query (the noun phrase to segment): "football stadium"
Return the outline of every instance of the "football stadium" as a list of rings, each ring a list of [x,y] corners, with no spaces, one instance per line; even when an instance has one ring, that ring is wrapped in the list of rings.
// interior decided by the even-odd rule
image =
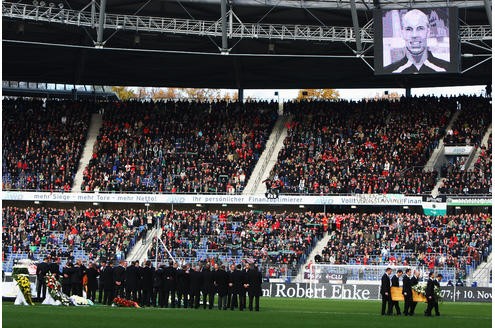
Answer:
[[[492,325],[492,6],[490,0],[11,0],[2,2],[2,325],[6,327],[117,327],[123,324],[152,327],[171,325],[254,327],[456,327]],[[350,91],[384,89],[383,94],[360,99],[340,97],[339,90]],[[439,87],[483,91],[443,95],[433,91]],[[285,90],[299,90],[293,98],[280,97]]]

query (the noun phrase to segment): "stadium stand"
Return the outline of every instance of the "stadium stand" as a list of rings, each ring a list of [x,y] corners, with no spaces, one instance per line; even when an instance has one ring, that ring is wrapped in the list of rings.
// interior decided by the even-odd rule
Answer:
[[[453,164],[448,166],[443,166],[442,174],[445,178],[442,179],[442,183],[438,191],[443,194],[453,195],[492,194],[492,147],[491,138],[490,136],[487,147],[482,146],[480,154],[472,170],[465,167],[465,159],[461,157],[456,158]]]
[[[81,188],[85,191],[121,191],[128,192],[207,193],[211,192],[238,193],[242,191],[258,158],[263,150],[270,131],[277,117],[275,102],[248,102],[241,108],[238,103],[217,102],[207,103],[183,101],[167,101],[165,102],[124,102],[112,104],[105,109],[103,127],[100,133],[93,158],[84,173],[84,182]]]
[[[452,127],[452,128],[447,131],[444,141],[446,145],[472,145],[479,147],[484,133],[491,122],[491,98],[484,97],[466,96],[457,97],[457,104],[460,115]]]
[[[444,133],[456,103],[455,98],[442,98],[423,97],[419,98],[403,98],[398,102],[382,101],[363,101],[357,102],[339,101],[335,102],[313,101],[287,104],[286,111],[294,116],[284,148],[279,154],[278,161],[273,171],[274,178],[283,180],[286,192],[318,194],[363,193],[384,193],[423,194],[431,191],[436,183],[437,171],[423,172],[423,167]]]
[[[4,207],[2,211],[2,222],[3,230],[2,234],[3,248],[4,270],[9,271],[16,260],[26,258],[38,261],[47,255],[63,258],[62,265],[69,259],[95,260],[104,258],[118,261],[125,258],[125,255],[134,244],[137,239],[144,234],[145,229],[143,216],[144,210],[110,210],[88,209],[83,210],[69,209],[59,209],[46,207],[38,208],[28,207],[24,208],[14,207]]]
[[[78,101],[46,101],[15,99],[3,99],[2,104],[2,129],[3,152],[2,159],[2,190],[9,190],[64,191],[70,191],[77,168],[88,129],[91,107],[90,103]]]
[[[426,266],[430,269],[446,267],[453,267],[457,269],[461,277],[465,278],[467,272],[475,268],[480,262],[485,260],[491,252],[492,231],[490,214],[468,214],[437,216],[429,216],[414,214],[381,212],[369,214],[342,214],[330,216],[329,223],[332,227],[331,238],[321,254],[315,257],[316,262],[326,262],[334,264],[399,265]]]

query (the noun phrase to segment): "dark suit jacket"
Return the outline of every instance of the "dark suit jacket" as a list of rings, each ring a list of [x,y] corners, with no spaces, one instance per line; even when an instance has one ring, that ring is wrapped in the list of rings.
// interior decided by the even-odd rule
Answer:
[[[130,265],[125,271],[125,275],[126,287],[130,290],[136,290],[138,286],[139,274],[139,268],[133,265]]]
[[[175,290],[177,283],[177,270],[175,269],[171,266],[170,266],[163,269],[163,274],[162,278],[164,279],[164,287],[169,290]]]
[[[390,296],[390,280],[389,276],[385,273],[384,273],[381,279],[381,282],[380,293],[382,296],[386,294],[384,293],[388,293]]]
[[[201,272],[192,270],[190,272],[190,289],[192,293],[199,293],[200,290],[202,286],[202,282],[203,276]]]
[[[249,295],[260,296],[262,295],[262,291],[261,286],[262,282],[262,278],[261,274],[258,270],[253,268],[248,271],[247,276],[247,283],[249,284],[248,291]]]
[[[120,286],[123,286],[125,283],[125,270],[127,269],[120,265],[113,269],[113,280],[115,285],[117,282],[121,282]]]
[[[100,273],[95,269],[92,267],[91,267],[86,271],[87,277],[88,284],[87,282],[87,284],[89,289],[95,289],[98,287],[97,278],[98,277]]]
[[[49,263],[45,262],[42,262],[37,265],[36,274],[38,277],[38,279],[43,279],[44,282],[44,278],[49,269]]]
[[[418,284],[419,281],[418,280],[414,275],[410,280],[411,282],[411,286],[413,286],[417,284]]]
[[[402,292],[406,300],[412,300],[412,295],[411,280],[406,274],[403,279],[403,285]]]
[[[207,268],[203,268],[201,272],[202,276],[203,276],[202,281],[202,291],[206,293],[212,292],[215,290],[213,281],[213,272],[210,270],[205,269]]]
[[[50,263],[49,263],[48,267],[48,271],[55,275],[57,279],[58,279],[60,275],[60,271],[59,264],[54,262]]]
[[[243,288],[244,289],[243,285],[247,282],[246,278],[243,272],[239,270],[236,269],[235,271],[231,273],[230,277],[230,281],[233,285],[232,288],[232,292],[237,294],[242,292]]]
[[[219,269],[219,270],[214,272],[213,277],[217,293],[221,296],[226,296],[228,292],[228,285],[229,279],[228,274],[226,271]]]
[[[384,72],[394,74],[407,74],[426,73],[445,72],[448,68],[450,64],[449,62],[443,60],[433,56],[433,55],[429,50],[428,52],[427,59],[423,65],[421,66],[419,70],[410,62],[409,62],[407,57],[403,57],[402,59],[389,65],[384,68]]]
[[[399,281],[399,277],[398,279],[397,275],[393,275],[393,277],[391,279],[391,286],[398,287],[400,286]]]
[[[181,269],[179,269],[178,268],[176,277],[177,279],[177,291],[187,293],[189,292],[190,284],[190,273],[185,271]]]
[[[427,298],[431,297],[429,296],[434,296],[434,292],[435,282],[437,280],[432,279],[428,279],[425,292]]]
[[[104,289],[109,290],[113,289],[114,282],[113,279],[113,268],[114,267],[106,266],[100,275],[100,286],[103,286]]]
[[[145,266],[142,270],[142,283],[143,289],[149,290],[153,288],[153,277],[155,269],[153,267],[149,267]]]

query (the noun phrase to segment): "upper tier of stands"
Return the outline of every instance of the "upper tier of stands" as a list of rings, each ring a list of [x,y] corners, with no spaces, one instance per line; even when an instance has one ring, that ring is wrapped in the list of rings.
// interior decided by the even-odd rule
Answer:
[[[421,97],[408,99],[404,98],[396,102],[383,101],[337,102],[312,101],[286,104],[286,111],[294,115],[284,147],[279,154],[273,175],[283,181],[285,190],[290,192],[320,194],[345,193],[388,193],[421,194],[431,192],[436,183],[437,172],[423,172],[423,168],[433,150],[444,135],[448,123],[456,107],[456,100],[452,98]]]
[[[183,101],[168,101],[155,103],[129,102],[111,104],[105,109],[103,126],[100,132],[92,160],[84,172],[84,182],[81,188],[85,191],[163,192],[170,193],[206,193],[211,192],[230,193],[241,192],[248,180],[257,160],[263,151],[270,132],[277,117],[276,111],[277,107],[276,103],[262,102],[246,102],[242,108],[238,103],[217,102],[211,103],[203,103]]]
[[[91,104],[85,102],[63,101],[29,101],[21,99],[8,99],[2,101],[2,140],[3,144],[2,165],[3,174],[2,179],[3,190],[15,189],[26,190],[55,191],[70,191],[86,138],[89,122]]]

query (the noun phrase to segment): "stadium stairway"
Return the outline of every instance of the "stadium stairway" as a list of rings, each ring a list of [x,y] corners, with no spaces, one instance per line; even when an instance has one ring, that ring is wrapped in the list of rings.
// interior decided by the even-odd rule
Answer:
[[[267,142],[266,147],[256,165],[243,193],[244,194],[263,194],[265,191],[265,186],[261,182],[268,177],[278,158],[278,154],[283,147],[285,139],[287,135],[287,123],[292,122],[292,116],[285,116],[281,115],[276,122]]]
[[[90,126],[88,131],[88,135],[81,158],[79,163],[78,170],[75,176],[74,180],[74,184],[72,188],[72,192],[80,192],[83,179],[83,174],[84,170],[93,156],[93,152],[94,146],[97,140],[98,135],[103,123],[102,116],[101,114],[92,114]]]
[[[149,231],[143,241],[143,239],[138,240],[127,256],[126,259],[127,262],[138,260],[140,264],[147,259],[147,252],[153,241],[153,238],[157,237],[160,230],[154,227],[151,231]]]
[[[482,263],[472,272],[468,276],[466,279],[466,286],[471,286],[472,282],[476,282],[477,287],[490,287],[491,285],[492,260],[492,254],[490,254],[487,259],[487,261]]]
[[[323,237],[316,245],[308,256],[306,262],[300,267],[297,275],[293,282],[304,282],[304,268],[308,266],[311,263],[315,263],[314,258],[317,254],[321,254],[323,250],[327,245],[330,238],[330,235],[327,231],[326,233]]]
[[[477,147],[479,148],[476,151],[476,153],[472,159],[468,167],[469,172],[470,171],[474,170],[475,166],[476,163],[480,155],[481,151],[481,147]],[[490,124],[486,131],[482,140],[481,145],[487,147],[489,138],[492,132],[492,124]]]
[[[444,153],[444,138],[441,138],[437,147],[433,152],[423,170],[423,171],[428,172],[430,172],[440,167],[442,163],[439,163],[439,159],[441,158]],[[447,127],[446,126],[446,131],[450,130],[455,122],[458,118],[461,112],[460,111],[456,111],[452,117]]]

